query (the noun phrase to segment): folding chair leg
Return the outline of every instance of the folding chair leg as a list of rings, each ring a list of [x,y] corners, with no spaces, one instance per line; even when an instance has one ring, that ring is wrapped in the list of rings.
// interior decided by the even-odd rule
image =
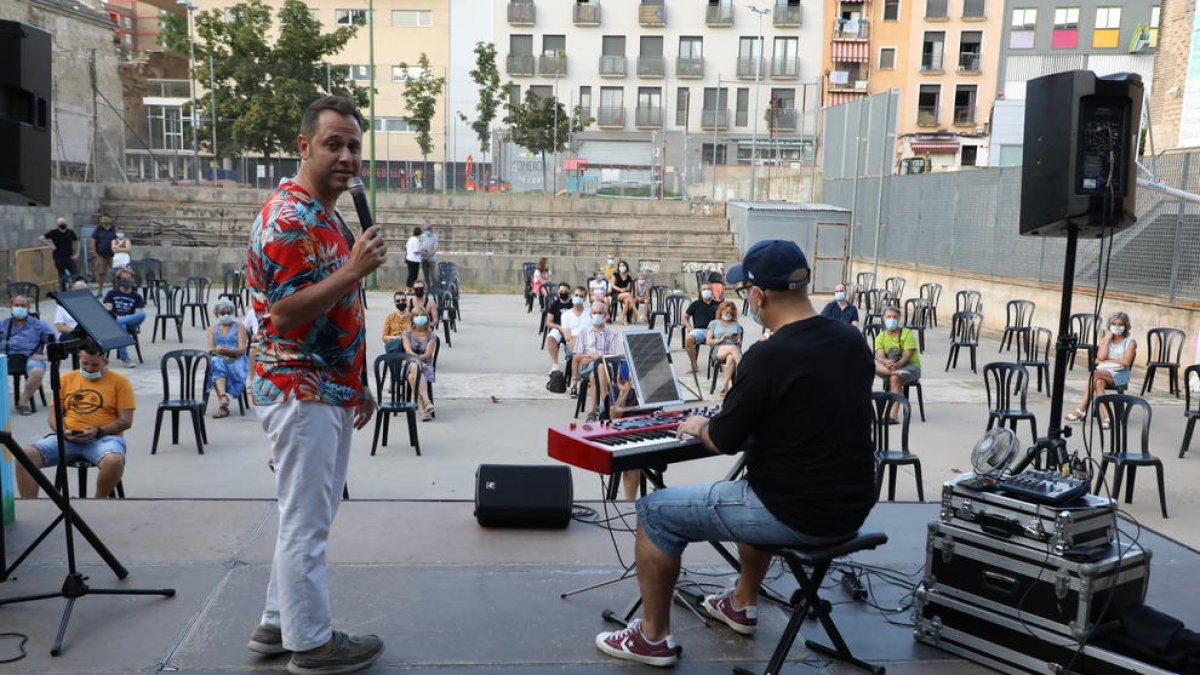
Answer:
[[[1190,447],[1190,445],[1194,428],[1197,418],[1195,417],[1190,417],[1187,423],[1180,451],[1178,456],[1182,459]]]
[[[921,466],[919,460],[914,463],[914,467],[918,497],[919,502],[924,502],[923,487],[923,482]]]
[[[178,445],[179,439],[180,411],[176,410],[172,410],[171,413],[172,437],[172,445]]]
[[[204,444],[205,440],[202,428],[202,413],[195,409],[190,411],[190,413],[193,430],[197,444],[199,454],[204,455]]]
[[[390,428],[391,414],[384,416],[383,424],[382,443],[383,448],[388,446]]]
[[[165,410],[159,409],[156,415],[152,442],[151,455],[156,454],[157,449],[157,445],[159,441],[160,432]]]
[[[1168,519],[1168,515],[1166,503],[1164,479],[1164,470],[1163,465],[1160,463],[1155,465],[1157,477],[1158,491],[1162,515],[1164,519]]]
[[[416,456],[421,456],[417,427],[416,411],[408,411],[407,415],[410,440],[410,445],[412,445],[415,450]]]
[[[382,423],[383,418],[388,416],[385,414],[376,413],[371,451],[370,455],[375,456],[379,442]]]
[[[1133,498],[1137,466],[1132,464],[1127,465],[1127,474],[1125,490],[1125,503],[1129,504],[1133,504]]]

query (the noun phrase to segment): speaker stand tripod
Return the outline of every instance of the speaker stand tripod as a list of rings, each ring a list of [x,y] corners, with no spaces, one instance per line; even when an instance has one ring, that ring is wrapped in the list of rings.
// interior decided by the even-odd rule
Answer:
[[[68,571],[60,590],[52,592],[0,599],[0,606],[60,597],[65,598],[67,602],[50,654],[55,657],[61,654],[66,631],[76,600],[89,595],[156,595],[174,597],[175,589],[94,589],[86,583],[88,578],[78,571],[74,543],[74,530],[78,529],[119,579],[127,578],[128,572],[75,511],[70,502],[69,485],[66,468],[60,373],[60,363],[68,354],[82,346],[82,340],[73,340],[68,342],[47,344],[47,353],[50,365],[58,455],[57,478],[61,491],[34,465],[8,433],[0,431],[0,441],[46,493],[59,509],[60,513],[17,559],[11,567],[3,570],[0,580],[6,579],[61,522],[64,526]]]

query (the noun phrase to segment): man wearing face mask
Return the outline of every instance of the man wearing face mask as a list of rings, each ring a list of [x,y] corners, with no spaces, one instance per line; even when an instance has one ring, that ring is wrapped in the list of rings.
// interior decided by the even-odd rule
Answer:
[[[606,257],[605,264],[600,267],[600,271],[605,281],[611,283],[613,277],[617,270],[618,261],[616,254],[609,252]]]
[[[105,283],[112,267],[113,255],[113,242],[117,238],[112,218],[107,214],[103,214],[100,219],[100,226],[95,229],[89,242],[90,252],[96,280],[99,287],[99,292],[103,294]]]
[[[751,318],[773,331],[773,336],[745,353],[720,411],[712,420],[698,415],[687,419],[678,428],[679,435],[697,437],[712,453],[744,453],[745,475],[739,480],[665,488],[637,501],[638,528],[635,552],[644,616],[621,631],[600,633],[594,642],[599,650],[614,657],[659,666],[674,664],[679,657],[670,630],[671,596],[679,574],[682,552],[690,541],[736,541],[742,570],[734,588],[704,598],[705,612],[744,636],[756,632],[759,590],[772,556],[750,544],[821,546],[846,539],[860,527],[876,500],[873,446],[870,438],[873,367],[870,352],[855,328],[817,315],[806,292],[812,271],[801,249],[791,241],[773,240],[756,243],[727,275],[727,282],[748,301]]]
[[[903,396],[905,385],[910,385],[919,381],[921,362],[917,339],[911,330],[900,325],[900,311],[896,306],[885,308],[883,316],[885,329],[875,336],[875,374],[886,381],[890,392]],[[891,422],[896,422],[900,413],[899,404],[895,404],[890,412]]]
[[[559,320],[548,325],[547,347],[552,363],[551,373],[559,369],[558,358],[560,344],[566,351],[567,360],[572,363],[571,373],[572,377],[569,392],[571,396],[576,396],[579,376],[578,370],[574,365],[574,354],[573,347],[580,335],[591,327],[591,314],[587,300],[587,290],[582,287],[576,287],[569,297],[570,309],[561,310]],[[562,302],[562,285],[560,287],[559,301]]]
[[[701,286],[701,296],[699,300],[693,301],[685,311],[683,319],[685,334],[685,346],[690,362],[689,374],[697,372],[698,367],[697,363],[699,346],[705,344],[709,325],[716,317],[718,305],[710,284],[704,282]]]
[[[56,227],[40,236],[39,240],[53,248],[52,258],[61,282],[69,275],[73,276],[78,274],[76,262],[79,252],[79,240],[77,234],[69,227],[66,219],[59,217]],[[61,286],[65,289],[65,283]]]
[[[573,372],[577,373],[576,384],[581,377],[589,377],[594,370],[599,369],[599,386],[592,388],[592,405],[588,420],[596,420],[601,396],[608,388],[607,369],[601,366],[601,357],[617,355],[618,345],[616,335],[606,324],[607,308],[604,302],[595,302],[591,307],[590,320],[591,326],[579,333],[574,341]],[[571,391],[577,392],[575,385]]]
[[[127,269],[122,269],[117,271],[114,277],[114,283],[116,287],[109,291],[103,298],[103,304],[115,317],[118,324],[131,334],[137,331],[146,318],[145,314],[142,310],[145,306],[145,302],[142,296],[135,289],[133,273]],[[119,347],[118,352],[118,357],[126,368],[133,368],[137,365],[129,357],[127,347]]]
[[[19,372],[19,368],[26,374],[26,384],[21,392],[16,392],[16,411],[22,415],[32,415],[31,399],[33,395],[39,391],[44,377],[46,366],[44,346],[47,342],[55,340],[54,332],[49,325],[29,314],[30,307],[29,300],[25,296],[17,295],[11,299],[11,315],[0,322],[0,340],[3,340],[3,353],[7,355],[9,372]]]
[[[856,306],[850,303],[847,298],[847,290],[845,284],[837,284],[834,291],[834,300],[826,304],[822,310],[821,316],[847,323],[853,326],[859,326],[859,314]]]
[[[126,448],[122,433],[131,428],[136,404],[130,381],[121,374],[107,370],[108,359],[98,346],[90,343],[79,352],[80,368],[61,375],[61,399],[64,403],[63,420],[65,431],[65,458],[68,462],[82,456],[98,467],[95,497],[109,497],[120,481],[124,470]],[[56,466],[59,458],[56,436],[50,435],[22,449],[37,468]],[[37,498],[39,488],[33,477],[17,466],[18,493],[25,498]],[[56,431],[54,410],[52,406],[48,414],[48,425],[51,431]]]
[[[558,362],[558,347],[560,343],[559,337],[562,337],[561,326],[562,314],[572,308],[571,298],[572,292],[569,284],[562,282],[557,285],[555,293],[547,296],[546,308],[543,313],[543,325],[547,335],[547,343],[553,342],[548,350],[552,363],[551,373],[560,370]],[[550,339],[552,330],[558,330],[557,337],[552,341]]]

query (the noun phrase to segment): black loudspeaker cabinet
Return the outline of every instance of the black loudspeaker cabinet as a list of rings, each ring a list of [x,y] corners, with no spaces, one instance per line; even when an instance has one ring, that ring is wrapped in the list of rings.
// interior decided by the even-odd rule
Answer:
[[[569,467],[549,465],[513,465],[481,464],[476,472],[475,516],[479,524],[486,527],[526,527],[563,528],[568,526],[571,520],[573,499],[573,484]]]
[[[46,31],[13,21],[0,20],[0,150],[0,203],[50,206],[51,148],[50,118],[51,114],[51,36]]]
[[[1141,75],[1124,73],[1097,78],[1091,71],[1074,70],[1032,79],[1027,83],[1020,210],[1020,234],[1029,235],[1065,236],[1070,227],[1078,227],[1081,236],[1100,237],[1133,225],[1137,174],[1136,155],[1143,94]]]

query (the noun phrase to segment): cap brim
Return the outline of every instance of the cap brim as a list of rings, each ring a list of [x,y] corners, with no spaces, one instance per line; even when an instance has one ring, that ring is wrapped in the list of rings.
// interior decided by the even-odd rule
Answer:
[[[725,277],[727,285],[732,286],[740,285],[746,281],[743,264],[739,263],[731,267],[726,273]]]

